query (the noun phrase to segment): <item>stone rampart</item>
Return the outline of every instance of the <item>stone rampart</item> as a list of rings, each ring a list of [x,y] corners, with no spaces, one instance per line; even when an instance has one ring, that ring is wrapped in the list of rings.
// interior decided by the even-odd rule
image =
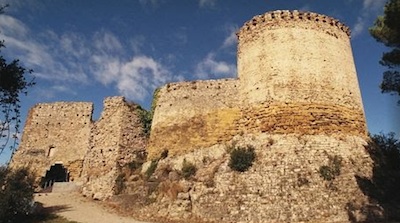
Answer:
[[[150,159],[158,157],[163,150],[168,150],[170,155],[174,155],[183,154],[196,148],[204,147],[230,140],[235,135],[239,132],[238,126],[234,124],[240,117],[240,110],[239,108],[241,101],[238,94],[239,84],[238,80],[234,79],[217,80],[198,81],[168,84],[160,89],[156,97],[156,106],[152,124],[149,146],[148,150]]]
[[[76,181],[80,181],[83,161],[90,144],[90,137],[92,124],[91,120],[92,118],[93,104],[84,102],[58,102],[54,103],[40,103],[31,109],[27,118],[20,146],[17,152],[13,157],[11,164],[12,167],[20,167],[25,166],[30,168],[35,175],[37,184],[40,182],[40,178],[45,176],[47,170],[56,163],[62,163],[69,171],[70,180]]]
[[[174,154],[182,154],[194,149],[226,141],[234,135],[242,132],[256,134],[264,132],[284,134],[288,133],[311,134],[332,134],[341,133],[366,137],[367,131],[362,102],[350,44],[350,30],[337,20],[330,17],[313,13],[293,11],[275,11],[254,17],[238,31],[238,79],[187,82],[169,84],[160,89],[153,121],[149,149],[150,158],[155,158],[164,150],[168,150]]]
[[[134,156],[136,151],[143,151],[146,146],[146,137],[144,133],[143,126],[140,114],[140,106],[135,104],[126,102],[123,97],[109,97],[104,100],[104,107],[100,119],[94,123],[91,139],[91,147],[87,153],[83,168],[83,175],[86,181],[82,191],[84,195],[98,199],[103,199],[114,195],[117,191],[117,179],[121,173],[121,169],[135,158]]]
[[[160,161],[159,166],[171,165],[179,160],[185,159],[194,164],[199,169],[191,182],[184,181],[168,183],[178,188],[180,183],[187,190],[182,190],[174,197],[165,192],[160,193],[152,211],[165,219],[179,220],[183,218],[188,219],[192,217],[212,222],[351,222],[350,217],[354,215],[362,219],[368,214],[362,208],[368,204],[368,198],[360,188],[357,178],[372,178],[373,161],[365,148],[368,144],[363,138],[351,136],[339,139],[324,135],[266,134],[258,135],[237,136],[231,141],[237,146],[243,146],[252,145],[255,149],[256,159],[251,168],[244,172],[233,171],[229,166],[229,157],[224,146],[210,148],[213,152],[207,152],[207,149],[187,154],[179,158],[173,158]],[[334,156],[340,160],[339,165],[340,173],[334,180],[328,180],[321,175],[321,166],[329,166]],[[208,155],[221,153],[219,157]]]

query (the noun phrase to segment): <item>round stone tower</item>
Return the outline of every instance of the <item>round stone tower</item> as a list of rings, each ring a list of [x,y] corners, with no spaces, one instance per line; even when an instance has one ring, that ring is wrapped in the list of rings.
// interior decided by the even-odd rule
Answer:
[[[170,192],[157,194],[156,212],[163,218],[180,219],[195,219],[213,222],[356,222],[372,221],[369,215],[373,211],[380,215],[380,207],[372,203],[367,195],[370,183],[373,178],[374,163],[369,153],[364,114],[349,38],[349,29],[333,18],[313,13],[301,13],[297,11],[274,11],[255,17],[244,25],[238,32],[238,79],[205,81],[168,84],[160,89],[155,99],[155,109],[148,151],[148,165],[156,161],[158,165],[154,173],[154,179],[168,179],[160,183],[164,188],[176,188],[182,181],[174,180],[169,170],[180,173],[184,162],[191,162],[198,170],[191,180],[185,180],[182,188],[189,188],[171,199],[167,197]],[[233,162],[229,151],[236,148],[252,149],[256,158],[248,170],[238,173],[230,167]],[[160,155],[168,150],[167,159]]]
[[[238,76],[241,83],[240,93],[247,108],[244,110],[245,120],[258,120],[247,128],[252,132],[322,134],[330,134],[341,133],[362,136],[366,136],[367,132],[361,97],[350,43],[350,30],[336,19],[315,13],[304,13],[296,11],[282,11],[278,10],[254,17],[241,28],[238,33]]]

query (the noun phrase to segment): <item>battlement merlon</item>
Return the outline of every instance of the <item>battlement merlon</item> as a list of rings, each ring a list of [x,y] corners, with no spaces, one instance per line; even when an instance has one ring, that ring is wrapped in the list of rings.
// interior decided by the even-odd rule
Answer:
[[[338,30],[344,32],[350,39],[351,33],[349,27],[345,25],[338,20],[328,16],[312,12],[304,12],[296,10],[292,11],[286,10],[278,10],[274,11],[268,12],[264,14],[255,16],[250,20],[244,24],[237,34],[240,38],[240,33],[244,33],[253,30],[255,27],[263,24],[268,25],[275,24],[278,26],[289,26],[292,24],[287,21],[313,21],[317,24],[323,25],[324,24],[329,25],[338,29]],[[307,27],[310,28],[309,24]]]

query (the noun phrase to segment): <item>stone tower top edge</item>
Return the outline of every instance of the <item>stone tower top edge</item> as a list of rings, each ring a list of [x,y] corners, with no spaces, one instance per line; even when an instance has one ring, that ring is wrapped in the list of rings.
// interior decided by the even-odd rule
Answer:
[[[38,108],[45,106],[43,107],[54,106],[73,106],[78,105],[93,106],[93,102],[89,102],[79,101],[78,102],[74,101],[58,101],[54,102],[43,102],[35,104],[34,108]]]
[[[142,108],[141,105],[133,101],[131,101],[124,96],[108,96],[103,99],[103,104],[104,108],[111,107],[127,105],[133,107],[137,107]]]
[[[342,31],[350,38],[351,31],[350,31],[349,27],[344,24],[335,18],[331,17],[325,15],[312,12],[304,11],[292,10],[294,11],[286,10],[277,10],[273,11],[267,12],[263,14],[255,16],[244,24],[237,33],[238,37],[240,33],[252,30],[252,28],[261,24],[268,23],[266,24],[275,23],[278,27],[281,23],[280,22],[284,21],[288,22],[293,21],[313,21],[316,23],[324,24],[328,24],[332,26],[337,28]]]
[[[103,104],[114,102],[121,102],[125,103],[127,102],[125,97],[123,96],[107,96],[109,97],[105,97],[103,100]]]

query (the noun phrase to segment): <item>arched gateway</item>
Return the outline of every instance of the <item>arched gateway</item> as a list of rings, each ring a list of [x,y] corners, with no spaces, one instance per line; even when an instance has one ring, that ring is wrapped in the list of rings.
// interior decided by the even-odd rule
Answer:
[[[69,182],[69,174],[68,169],[64,167],[62,163],[55,163],[55,164],[51,166],[49,170],[46,171],[46,174],[43,178],[42,176],[41,185],[42,188],[46,188],[53,185],[55,181],[56,182]]]

